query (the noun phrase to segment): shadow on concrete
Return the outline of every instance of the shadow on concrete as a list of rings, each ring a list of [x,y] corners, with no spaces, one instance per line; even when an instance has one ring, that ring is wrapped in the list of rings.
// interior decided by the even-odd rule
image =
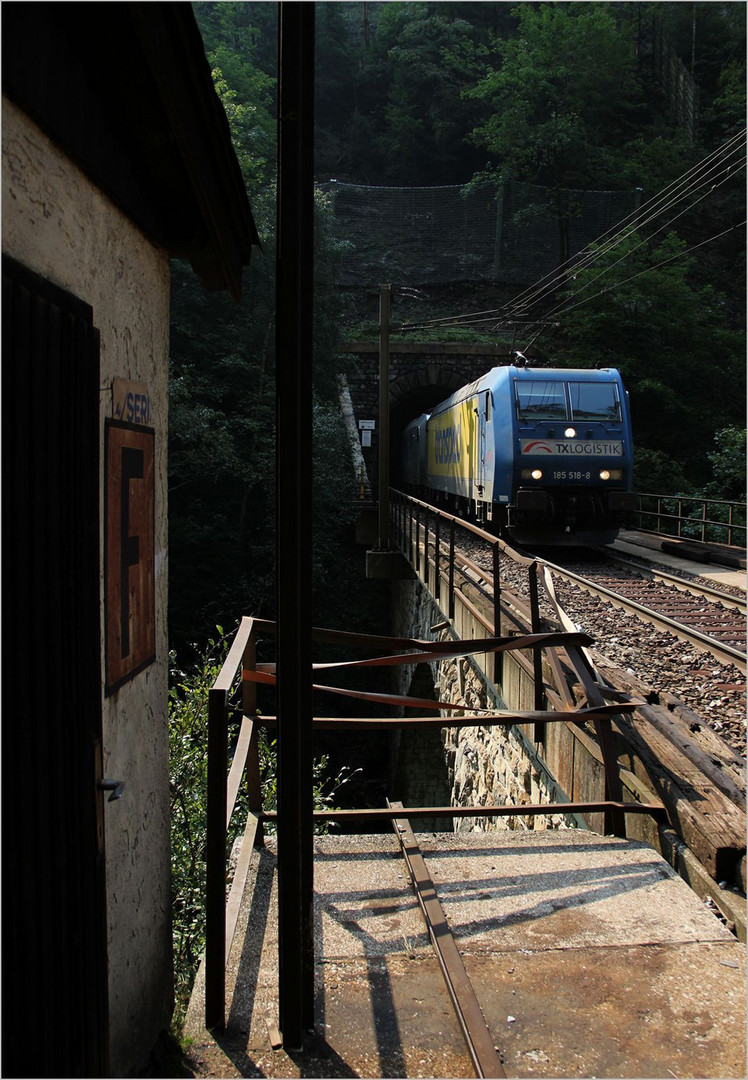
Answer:
[[[247,1042],[253,1014],[260,970],[263,944],[270,906],[276,858],[263,846],[254,850],[252,858],[258,860],[250,909],[248,914],[241,956],[238,964],[235,985],[229,1008],[226,1027],[223,1032],[214,1031],[213,1035],[218,1046],[232,1062],[242,1077],[258,1077],[266,1075],[247,1054]]]
[[[390,975],[385,966],[375,961],[384,954],[396,950],[384,947],[380,939],[375,938],[355,919],[356,909],[340,912],[336,905],[322,901],[320,897],[315,905],[315,940],[319,949],[323,940],[322,909],[348,931],[354,933],[357,940],[363,947],[372,1013],[372,1020],[380,1066],[378,1076],[405,1076],[407,1073]],[[315,1016],[318,1031],[324,1031],[326,1022],[325,981],[323,971],[318,963],[317,968],[318,975],[316,991]],[[402,910],[402,902],[377,909],[377,914],[392,914]],[[390,890],[381,890],[377,895],[385,897],[392,895]],[[371,899],[371,891],[354,893]],[[357,1075],[351,1071],[332,1075]],[[399,941],[398,951],[403,952],[403,942]]]

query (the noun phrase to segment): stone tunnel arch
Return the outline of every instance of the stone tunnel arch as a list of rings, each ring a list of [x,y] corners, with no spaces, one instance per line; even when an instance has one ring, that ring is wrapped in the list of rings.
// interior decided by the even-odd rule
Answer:
[[[392,481],[397,485],[399,478],[398,474],[399,450],[402,433],[409,422],[425,412],[429,412],[438,404],[468,382],[464,372],[450,365],[431,363],[416,368],[391,380],[389,387],[390,413],[390,457]]]
[[[390,786],[391,798],[402,801],[405,806],[450,806],[451,792],[444,746],[443,730],[436,728],[421,729],[405,727],[393,737]],[[415,665],[407,692],[411,696],[432,700],[437,700],[434,666],[428,662]],[[451,818],[435,817],[419,819],[416,831],[430,831],[451,830],[452,825]]]

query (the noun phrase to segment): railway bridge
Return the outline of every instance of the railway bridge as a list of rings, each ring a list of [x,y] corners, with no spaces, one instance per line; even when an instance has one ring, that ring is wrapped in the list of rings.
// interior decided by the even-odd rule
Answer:
[[[276,718],[256,715],[252,686],[275,679],[275,664],[258,664],[253,633],[276,633],[264,620],[245,619],[212,693],[211,714],[226,739],[227,689],[241,668],[243,724],[226,785],[226,746],[219,752],[224,780],[218,791],[218,861],[213,863],[220,934],[209,923],[206,962],[196,982],[185,1032],[194,1041],[187,1055],[194,1075],[271,1076],[743,1076],[745,1072],[745,899],[726,886],[745,886],[745,800],[696,746],[687,746],[679,718],[596,671],[586,638],[556,604],[556,621],[540,617],[538,590],[553,604],[555,592],[538,560],[519,557],[493,536],[494,576],[476,565],[458,582],[448,516],[393,492],[392,537],[412,576],[393,585],[393,631],[405,636],[382,639],[315,630],[317,640],[391,655],[353,664],[392,665],[415,708],[441,710],[415,718],[314,718],[313,726],[330,731],[376,729],[384,739],[405,731],[440,733],[456,778],[458,754],[471,758],[471,782],[443,805],[424,806],[404,784],[382,808],[314,811],[319,823],[337,821],[347,834],[312,837],[314,950],[305,961],[310,993],[302,1048],[287,1043],[278,1025],[278,933],[287,903],[278,887],[281,838],[261,834],[279,820],[259,799],[251,757],[254,724],[275,728]],[[232,893],[226,902],[225,830],[244,766],[239,752],[247,757],[250,813],[244,837],[235,847]],[[504,558],[528,574],[528,600],[495,585]],[[411,760],[417,772],[426,756],[416,748]],[[514,776],[499,769],[514,758]]]

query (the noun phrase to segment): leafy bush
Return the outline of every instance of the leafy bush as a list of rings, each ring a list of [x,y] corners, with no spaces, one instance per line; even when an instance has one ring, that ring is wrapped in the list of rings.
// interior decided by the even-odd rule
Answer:
[[[174,967],[176,1004],[172,1024],[176,1034],[181,1028],[195,976],[205,947],[205,885],[206,863],[208,696],[224,661],[230,642],[222,627],[216,626],[217,636],[212,637],[187,672],[178,669],[176,652],[170,652],[169,731],[171,811],[171,863]],[[337,792],[354,776],[354,770],[344,766],[335,777],[328,776],[328,757],[323,755],[315,760],[313,771],[313,800],[315,809],[334,809]],[[263,809],[277,808],[276,740],[268,737],[267,730],[261,727],[257,731]],[[227,837],[229,850],[246,823],[246,807],[241,790]],[[265,832],[274,832],[274,825],[267,824]],[[316,831],[328,831],[323,822]]]

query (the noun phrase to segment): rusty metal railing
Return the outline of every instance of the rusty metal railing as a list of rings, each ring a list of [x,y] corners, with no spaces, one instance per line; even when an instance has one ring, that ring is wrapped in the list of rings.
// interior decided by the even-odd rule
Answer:
[[[208,1028],[224,1027],[226,1006],[226,965],[236,929],[241,898],[250,868],[253,848],[261,841],[263,821],[278,823],[277,810],[262,807],[257,734],[260,726],[276,729],[278,717],[257,714],[256,685],[276,685],[275,664],[257,663],[256,650],[257,636],[277,633],[276,623],[246,617],[242,619],[228,655],[209,694],[205,989],[205,1023]],[[315,689],[354,698],[431,711],[431,715],[394,718],[313,718],[313,728],[360,730],[364,728],[385,731],[407,726],[543,725],[555,722],[592,723],[601,737],[604,754],[611,755],[605,736],[610,714],[634,710],[636,702],[605,703],[590,689],[590,705],[578,709],[568,702],[562,711],[539,709],[524,711],[477,709],[445,702],[343,689],[329,684],[314,684]],[[335,630],[314,629],[313,638],[377,653],[368,659],[312,665],[319,672],[364,666],[390,666],[479,654],[501,655],[521,650],[539,651],[559,647],[576,656],[590,643],[588,635],[567,628],[559,631],[466,640],[429,641],[347,633]],[[534,816],[551,813],[574,814],[603,813],[612,830],[620,832],[624,813],[663,814],[665,808],[655,800],[651,804],[625,803],[613,796],[614,759],[607,773],[604,799],[550,804],[408,808],[407,815],[416,818],[431,816]],[[247,821],[228,900],[226,896],[227,864],[227,831],[235,809],[243,778],[246,786]],[[362,822],[386,818],[392,821],[403,812],[389,806],[378,808],[313,811],[314,821]],[[236,710],[232,708],[231,693],[241,685],[241,726],[230,768],[228,763],[229,727]],[[440,715],[444,709],[463,713],[459,716]]]
[[[207,790],[205,1008],[206,1028],[223,1027],[225,1020],[225,977],[226,965],[237,923],[240,903],[250,864],[253,847],[263,837],[258,813],[260,806],[260,776],[256,720],[256,687],[251,682],[241,681],[241,726],[230,769],[228,765],[229,729],[231,716],[230,694],[242,670],[255,666],[256,633],[253,618],[243,617],[226,659],[213,686],[209,691],[208,710],[208,777]],[[246,782],[248,814],[240,853],[227,903],[226,893],[228,829],[235,810],[243,776]]]
[[[746,547],[746,503],[679,495],[669,495],[650,493],[637,493],[639,527],[683,539],[696,539],[703,543],[722,543],[732,546],[736,544]]]

